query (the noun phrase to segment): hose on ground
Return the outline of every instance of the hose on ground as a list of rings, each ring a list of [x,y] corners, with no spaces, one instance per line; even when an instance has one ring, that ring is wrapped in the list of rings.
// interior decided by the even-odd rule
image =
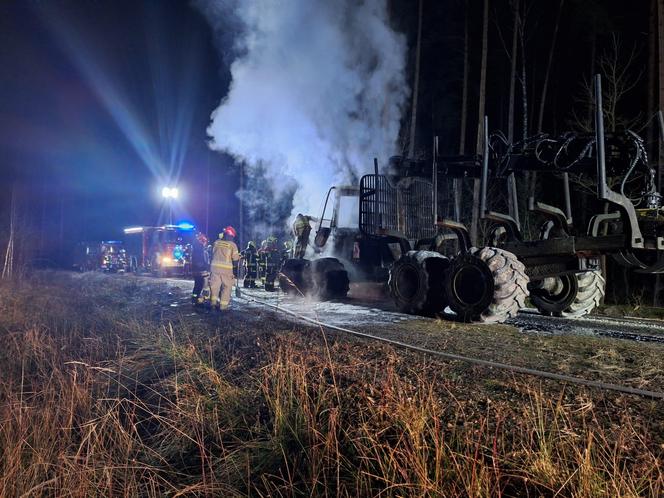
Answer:
[[[243,295],[242,299],[267,306],[304,321],[321,327],[346,333],[354,336],[381,342],[405,349],[433,356],[444,358],[448,360],[460,361],[481,366],[508,371],[525,375],[534,376],[604,390],[614,391],[654,399],[664,399],[664,392],[653,391],[576,377],[524,367],[516,366],[503,363],[434,350],[394,340],[325,323],[318,320],[304,316],[282,307],[251,297]]]

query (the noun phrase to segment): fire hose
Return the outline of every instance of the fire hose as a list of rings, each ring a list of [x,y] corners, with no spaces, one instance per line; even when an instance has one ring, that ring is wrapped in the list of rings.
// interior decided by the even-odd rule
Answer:
[[[296,313],[281,306],[273,304],[251,297],[243,296],[244,300],[269,307],[303,321],[320,327],[345,333],[355,336],[392,345],[401,348],[448,360],[459,361],[489,368],[503,370],[519,374],[543,378],[604,390],[619,392],[654,399],[664,399],[664,392],[647,390],[621,385],[550,372],[498,362],[430,349],[375,335],[325,323],[319,320]]]

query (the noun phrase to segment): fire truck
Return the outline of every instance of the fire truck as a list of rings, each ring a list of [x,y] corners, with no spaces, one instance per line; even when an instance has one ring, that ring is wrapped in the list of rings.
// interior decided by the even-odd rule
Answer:
[[[191,271],[191,255],[195,232],[195,226],[189,223],[181,223],[177,225],[149,226],[140,226],[124,228],[124,232],[127,236],[127,245],[129,249],[129,261],[131,270],[136,273],[149,273],[159,277],[168,276],[181,276],[188,275]]]

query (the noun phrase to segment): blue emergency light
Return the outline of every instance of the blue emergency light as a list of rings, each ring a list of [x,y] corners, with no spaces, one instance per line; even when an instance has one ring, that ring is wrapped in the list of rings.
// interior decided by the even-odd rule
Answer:
[[[173,250],[173,258],[178,261],[184,258],[184,248],[180,245],[176,245]]]

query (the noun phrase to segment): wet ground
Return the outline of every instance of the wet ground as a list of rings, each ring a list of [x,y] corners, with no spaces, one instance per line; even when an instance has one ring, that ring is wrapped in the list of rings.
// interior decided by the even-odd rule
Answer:
[[[383,340],[390,340],[429,350],[562,374],[656,391],[664,391],[664,372],[661,359],[664,352],[664,322],[651,320],[590,317],[580,320],[573,320],[541,316],[526,311],[506,324],[468,324],[455,321],[453,316],[430,318],[403,314],[396,311],[392,303],[377,292],[354,288],[354,297],[341,301],[323,302],[256,289],[241,289],[241,297],[234,297],[229,313],[212,312],[191,306],[190,298],[193,281],[117,275],[88,274],[72,277],[84,281],[92,289],[103,287],[120,290],[120,294],[98,299],[96,307],[106,309],[112,314],[119,309],[138,309],[155,323],[191,326],[192,330],[208,330],[214,335],[230,329],[244,336],[246,330],[268,336],[295,333],[310,337],[322,337],[333,345],[377,351],[383,347],[378,342],[306,322],[302,318],[354,331]],[[462,372],[489,379],[495,377],[484,370],[465,365]],[[398,349],[398,355],[420,361],[423,354]],[[278,306],[279,311],[267,305]],[[460,369],[459,362],[452,362]]]
[[[664,321],[633,318],[618,319],[599,316],[589,316],[578,319],[571,319],[556,317],[542,316],[535,309],[523,311],[515,318],[506,322],[525,333],[537,333],[555,335],[581,335],[616,338],[644,342],[664,343]]]
[[[357,327],[370,328],[409,322],[432,323],[441,322],[440,318],[430,318],[399,313],[388,297],[383,296],[378,286],[370,286],[363,288],[354,285],[347,300],[321,301],[305,297],[285,294],[279,291],[269,292],[259,289],[240,289],[240,299],[236,298],[235,309],[241,304],[252,309],[265,308],[261,303],[269,303],[301,316],[316,320],[326,324],[349,328]],[[624,318],[620,319],[598,316],[588,316],[581,319],[572,319],[544,316],[540,315],[534,308],[524,311],[506,323],[526,335],[541,335],[545,336],[568,335],[604,337],[634,341],[664,344],[664,321],[633,318]],[[192,284],[188,281],[169,279],[169,284],[188,294]],[[189,305],[188,295],[183,300],[173,299],[172,306]],[[455,322],[455,315],[448,309],[442,320]]]

